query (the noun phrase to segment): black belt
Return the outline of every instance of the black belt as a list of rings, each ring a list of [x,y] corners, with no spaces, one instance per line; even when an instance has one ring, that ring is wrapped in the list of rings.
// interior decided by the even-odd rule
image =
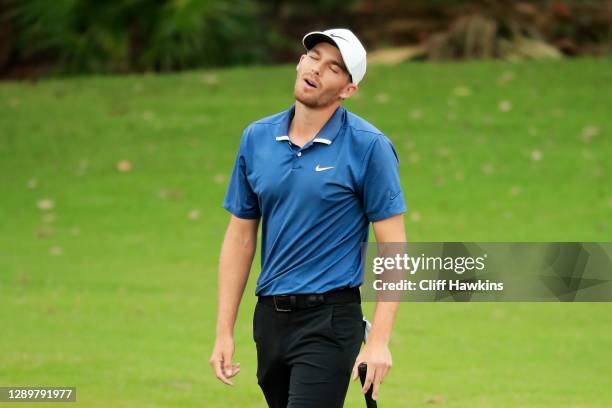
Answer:
[[[317,294],[297,294],[293,295],[289,294],[283,295],[259,296],[258,302],[272,306],[279,312],[289,312],[298,309],[303,309],[316,306],[323,304],[337,304],[357,302],[361,303],[360,292],[358,287],[330,291],[325,293]]]

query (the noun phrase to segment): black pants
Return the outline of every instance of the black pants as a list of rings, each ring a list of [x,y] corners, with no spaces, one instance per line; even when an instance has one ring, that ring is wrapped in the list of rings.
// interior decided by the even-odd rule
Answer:
[[[274,307],[263,303],[257,303],[253,319],[253,334],[257,349],[257,379],[270,408],[339,408],[343,406],[352,370],[364,336],[364,325],[361,306],[359,302],[343,304],[325,304],[309,308],[283,312],[276,311]]]

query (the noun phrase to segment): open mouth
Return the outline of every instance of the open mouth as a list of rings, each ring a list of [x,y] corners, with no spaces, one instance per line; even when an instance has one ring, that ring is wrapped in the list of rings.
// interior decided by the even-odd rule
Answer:
[[[310,80],[305,78],[304,80],[308,86],[312,87],[313,88],[317,88],[317,87],[316,83]]]

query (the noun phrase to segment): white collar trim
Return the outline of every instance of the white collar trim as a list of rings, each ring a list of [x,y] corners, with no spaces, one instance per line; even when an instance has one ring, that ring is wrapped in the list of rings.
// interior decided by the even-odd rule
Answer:
[[[314,138],[313,141],[314,142],[322,143],[328,145],[329,145],[333,142],[331,140],[324,138]],[[276,141],[290,141],[290,139],[288,135],[282,135],[284,136],[279,136],[275,137]]]

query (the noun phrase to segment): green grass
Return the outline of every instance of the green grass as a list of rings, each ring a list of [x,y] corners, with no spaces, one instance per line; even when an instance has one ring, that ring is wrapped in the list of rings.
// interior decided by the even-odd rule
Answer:
[[[260,264],[254,266],[236,327],[236,357],[243,368],[231,390],[217,381],[207,363],[214,338],[217,259],[228,215],[220,206],[243,127],[253,120],[287,108],[292,102],[293,67],[244,68],[158,76],[94,77],[0,84],[0,385],[76,385],[79,407],[265,407],[255,378],[256,360],[251,334],[254,283]],[[524,63],[482,62],[459,64],[414,64],[371,68],[357,97],[346,107],[372,122],[392,139],[400,157],[401,176],[409,210],[405,222],[410,241],[611,241],[612,213],[610,92],[612,80],[612,60],[585,59],[559,62]],[[382,407],[421,407],[429,397],[441,396],[446,407],[611,407],[612,316],[609,304],[452,303],[402,304],[392,340],[394,366],[380,393]],[[355,383],[348,394],[346,407],[364,406]],[[116,163],[125,158],[134,166],[130,172],[117,172]],[[53,209],[37,209],[38,200],[53,199]],[[40,229],[47,229],[52,235],[40,239]],[[187,216],[193,210],[200,211],[197,220]],[[59,256],[49,251],[56,247],[63,251]]]

